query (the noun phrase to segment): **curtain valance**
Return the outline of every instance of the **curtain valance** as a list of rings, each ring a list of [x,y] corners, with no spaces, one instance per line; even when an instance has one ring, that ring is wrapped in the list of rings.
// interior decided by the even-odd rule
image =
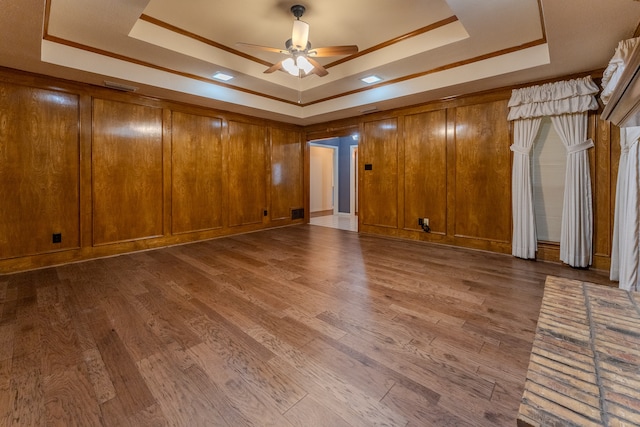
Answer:
[[[604,72],[601,84],[603,89],[600,98],[606,106],[611,96],[611,95],[618,83],[622,73],[629,62],[631,55],[638,44],[639,38],[634,38],[620,41],[613,56]]]
[[[514,89],[508,105],[510,109],[507,120],[512,120],[577,113],[598,109],[598,103],[595,96],[599,91],[598,86],[592,81],[591,76],[582,78],[528,87],[520,89]]]

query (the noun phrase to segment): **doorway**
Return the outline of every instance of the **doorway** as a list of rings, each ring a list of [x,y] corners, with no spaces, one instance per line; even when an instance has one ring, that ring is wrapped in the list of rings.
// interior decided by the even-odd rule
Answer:
[[[334,215],[338,215],[338,186],[337,188],[339,170],[338,165],[338,147],[313,143],[310,146],[310,213],[311,217]]]
[[[310,149],[310,186],[309,191],[310,209],[310,224],[353,231],[357,231],[358,227],[357,214],[357,149],[358,139],[357,135],[350,135],[346,137],[338,137],[309,141]]]

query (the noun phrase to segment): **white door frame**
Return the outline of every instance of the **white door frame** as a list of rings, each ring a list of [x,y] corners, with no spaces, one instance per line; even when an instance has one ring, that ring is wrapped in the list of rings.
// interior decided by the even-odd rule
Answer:
[[[356,152],[358,148],[358,145],[350,145],[350,215],[354,216],[356,213],[357,189],[357,179],[356,175],[357,169],[357,164]]]
[[[309,145],[318,147],[332,149],[333,153],[333,172],[332,183],[333,205],[333,214],[338,216],[339,210],[339,200],[338,196],[339,178],[339,168],[338,161],[339,147],[335,146],[309,142]]]

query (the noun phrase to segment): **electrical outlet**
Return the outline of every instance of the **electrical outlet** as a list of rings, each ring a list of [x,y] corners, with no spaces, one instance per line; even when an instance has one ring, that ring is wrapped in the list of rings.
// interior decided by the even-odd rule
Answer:
[[[52,236],[52,243],[61,243],[62,239],[61,233],[53,233]]]
[[[423,218],[418,218],[418,225],[421,226],[424,224]]]
[[[423,224],[427,226],[428,228],[429,224],[429,218],[424,218],[423,220]]]

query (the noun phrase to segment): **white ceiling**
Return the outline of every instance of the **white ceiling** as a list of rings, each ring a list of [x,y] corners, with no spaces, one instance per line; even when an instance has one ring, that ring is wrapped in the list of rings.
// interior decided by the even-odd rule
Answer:
[[[304,125],[353,116],[375,109],[382,110],[473,92],[596,70],[605,67],[619,41],[632,36],[640,20],[640,2],[631,0],[300,0],[44,0],[0,0],[0,65],[98,85],[111,81],[137,87],[137,93]],[[291,35],[293,17],[289,7],[302,3],[307,9],[302,19],[309,23],[312,47],[356,44],[361,53],[347,57],[317,58],[330,72],[326,77],[311,76],[300,79],[281,72],[263,74],[264,69],[284,58],[282,54],[238,47],[237,41],[280,48]],[[224,71],[236,77],[225,85],[211,79],[215,71]],[[358,79],[374,73],[384,79],[381,84],[368,86]]]

